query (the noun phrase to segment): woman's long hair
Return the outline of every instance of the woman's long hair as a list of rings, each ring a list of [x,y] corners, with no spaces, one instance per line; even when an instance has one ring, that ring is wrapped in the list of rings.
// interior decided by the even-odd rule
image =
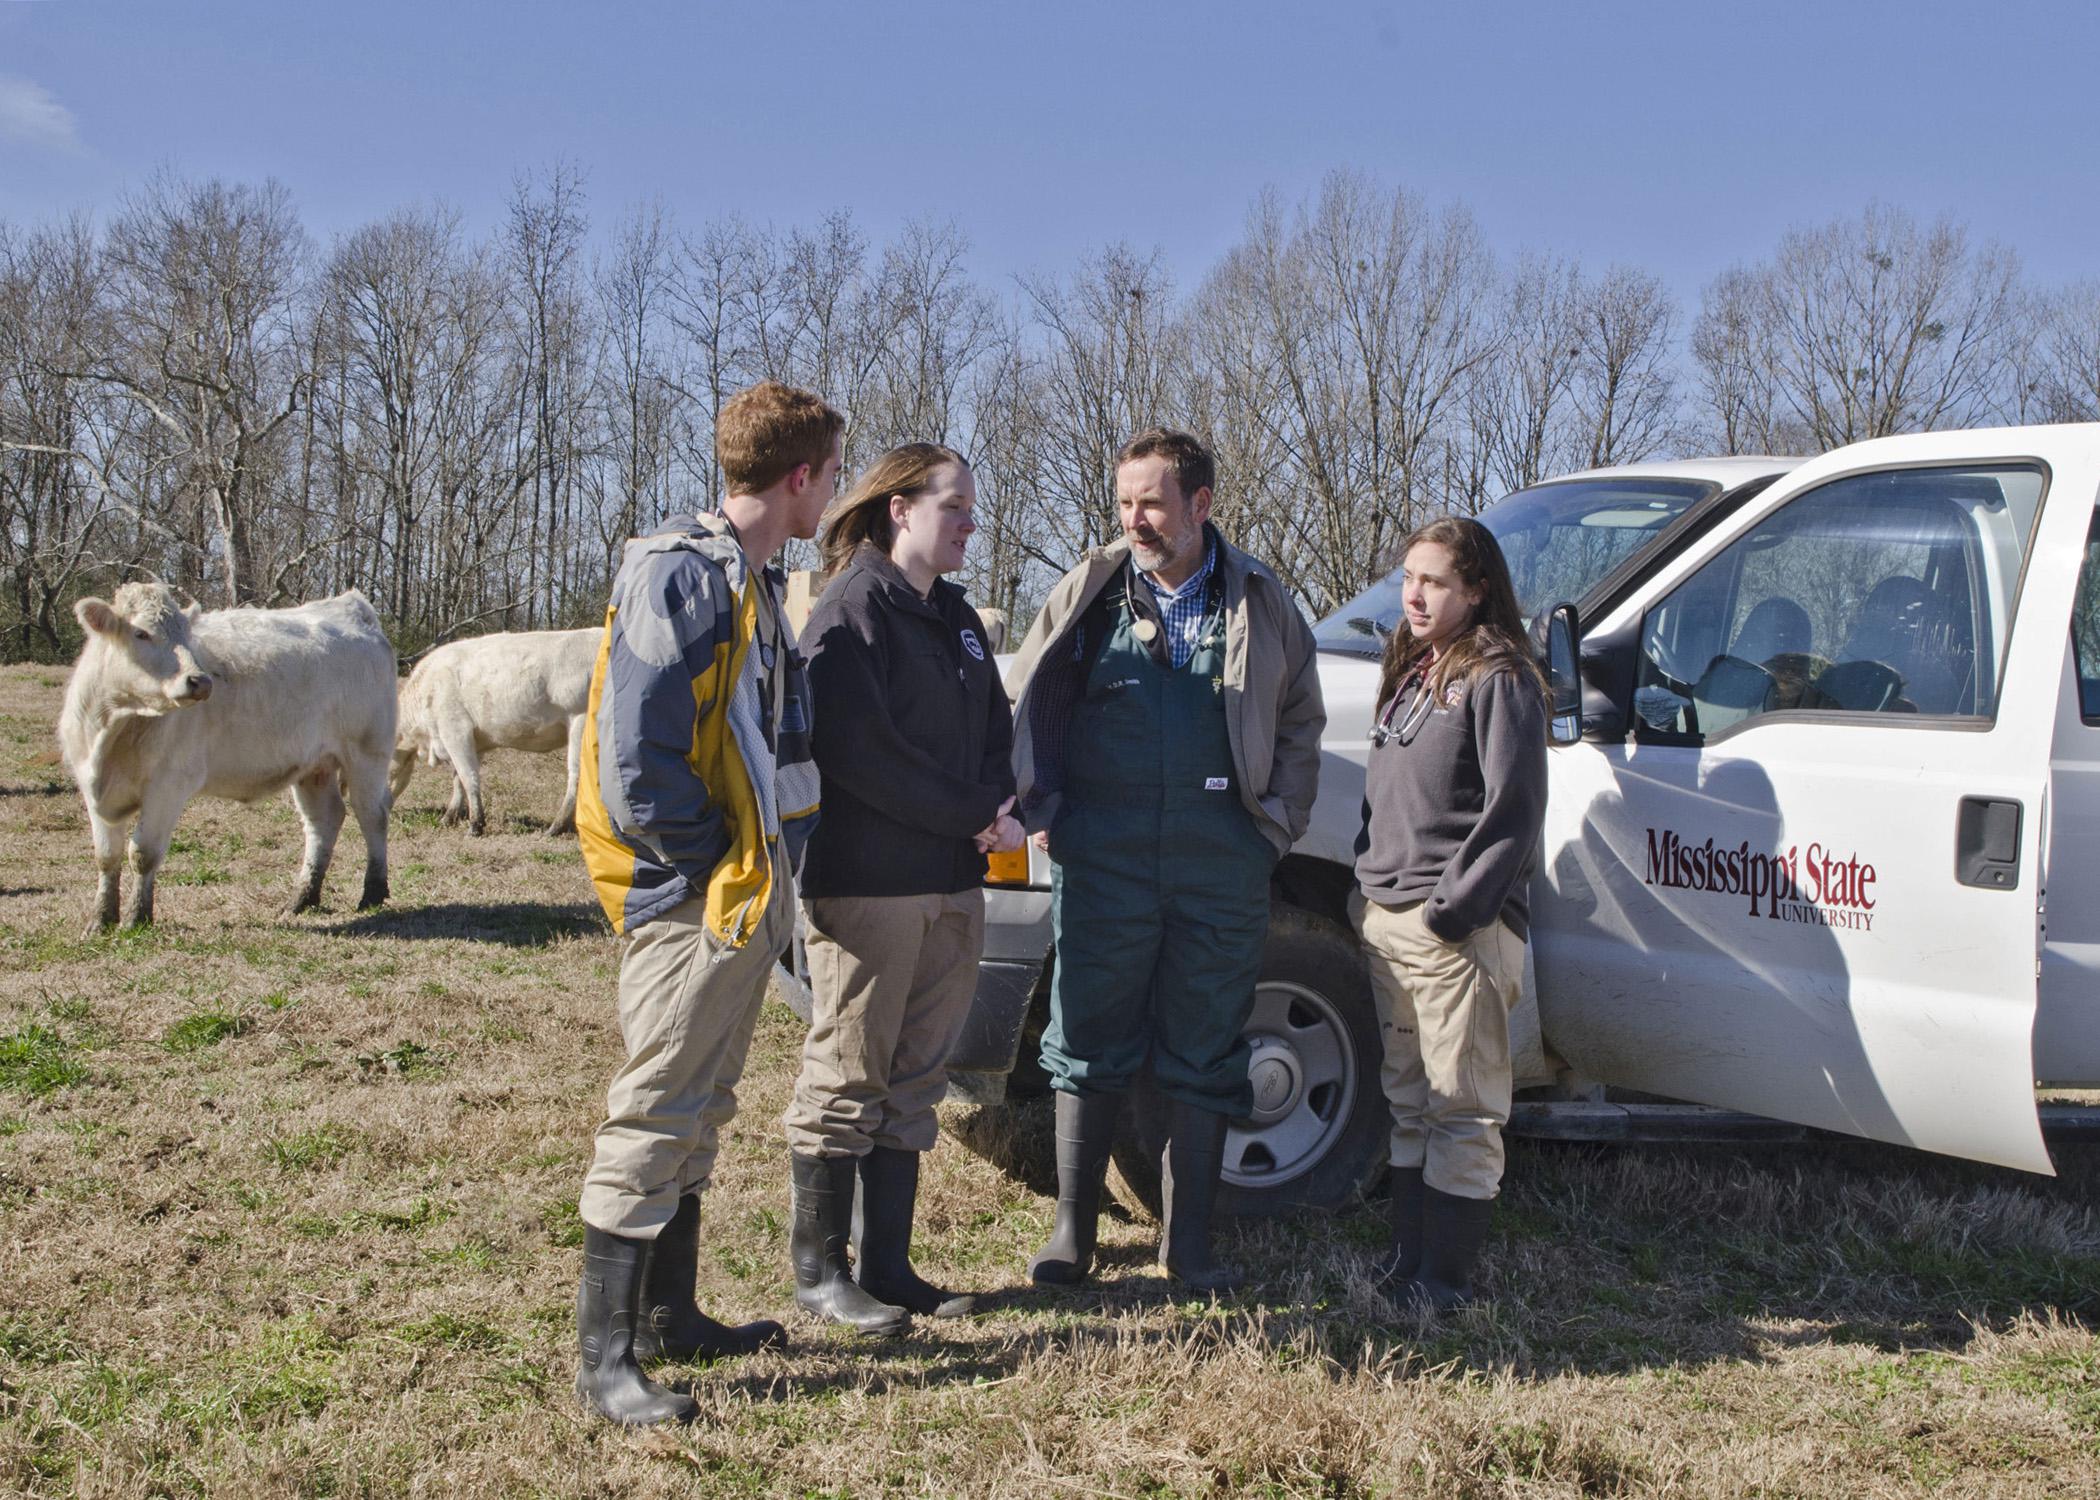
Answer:
[[[1528,635],[1503,554],[1493,534],[1476,519],[1444,516],[1411,532],[1400,550],[1401,563],[1418,544],[1436,544],[1446,549],[1459,582],[1482,595],[1467,626],[1452,638],[1437,661],[1427,690],[1438,694],[1453,679],[1470,682],[1487,673],[1506,668],[1532,684],[1543,697],[1548,690],[1544,674],[1528,643]],[[1403,613],[1383,652],[1377,703],[1383,707],[1430,648],[1409,630]]]
[[[847,494],[839,501],[821,530],[818,545],[824,573],[827,578],[840,573],[862,541],[869,542],[887,555],[894,541],[894,528],[889,511],[889,500],[896,496],[914,497],[928,488],[938,470],[950,463],[969,468],[961,454],[946,446],[928,442],[912,442],[894,448],[881,455],[855,479]]]

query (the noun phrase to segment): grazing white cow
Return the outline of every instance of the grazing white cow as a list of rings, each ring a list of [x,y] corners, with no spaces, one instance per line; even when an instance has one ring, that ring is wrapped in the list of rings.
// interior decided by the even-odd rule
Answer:
[[[357,591],[287,609],[206,611],[158,581],[122,585],[111,600],[83,599],[74,612],[88,634],[68,685],[58,729],[62,752],[89,811],[100,878],[96,926],[116,924],[127,824],[135,883],[124,921],[134,925],[152,922],[155,878],[180,815],[196,794],[252,803],[289,785],[305,828],[305,852],[291,913],[316,906],[348,802],[368,846],[360,910],[387,899],[387,768],[395,730],[395,656],[372,605]]]
[[[591,676],[604,632],[596,627],[581,630],[500,633],[448,642],[425,655],[401,687],[398,735],[389,784],[397,801],[413,777],[418,760],[432,766],[449,765],[456,779],[443,821],[455,824],[464,817],[474,835],[483,833],[487,817],[480,772],[481,754],[496,748],[545,753],[567,746],[566,796],[546,832],[553,837],[573,832],[583,733]]]

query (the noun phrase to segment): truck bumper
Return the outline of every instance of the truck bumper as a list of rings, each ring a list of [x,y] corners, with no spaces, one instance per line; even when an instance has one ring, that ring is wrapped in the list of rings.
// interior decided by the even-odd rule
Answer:
[[[1042,968],[1041,963],[985,959],[980,963],[976,996],[959,1040],[948,1061],[951,1090],[960,1097],[982,1104],[996,1103],[1004,1098],[1006,1077],[1014,1066],[1031,996]]]

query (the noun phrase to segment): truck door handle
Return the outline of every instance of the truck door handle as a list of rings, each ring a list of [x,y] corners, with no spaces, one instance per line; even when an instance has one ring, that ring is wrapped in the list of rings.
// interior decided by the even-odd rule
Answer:
[[[2022,808],[2018,801],[1967,796],[1959,804],[1956,858],[1956,879],[1965,886],[2009,890],[2018,886]]]

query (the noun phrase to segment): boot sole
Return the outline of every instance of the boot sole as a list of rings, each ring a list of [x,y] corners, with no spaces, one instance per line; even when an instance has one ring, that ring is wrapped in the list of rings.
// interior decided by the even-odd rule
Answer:
[[[1032,1265],[1027,1269],[1031,1283],[1042,1286],[1069,1286],[1082,1284],[1090,1278],[1092,1267],[1072,1265],[1064,1262],[1051,1262],[1041,1265]]]

